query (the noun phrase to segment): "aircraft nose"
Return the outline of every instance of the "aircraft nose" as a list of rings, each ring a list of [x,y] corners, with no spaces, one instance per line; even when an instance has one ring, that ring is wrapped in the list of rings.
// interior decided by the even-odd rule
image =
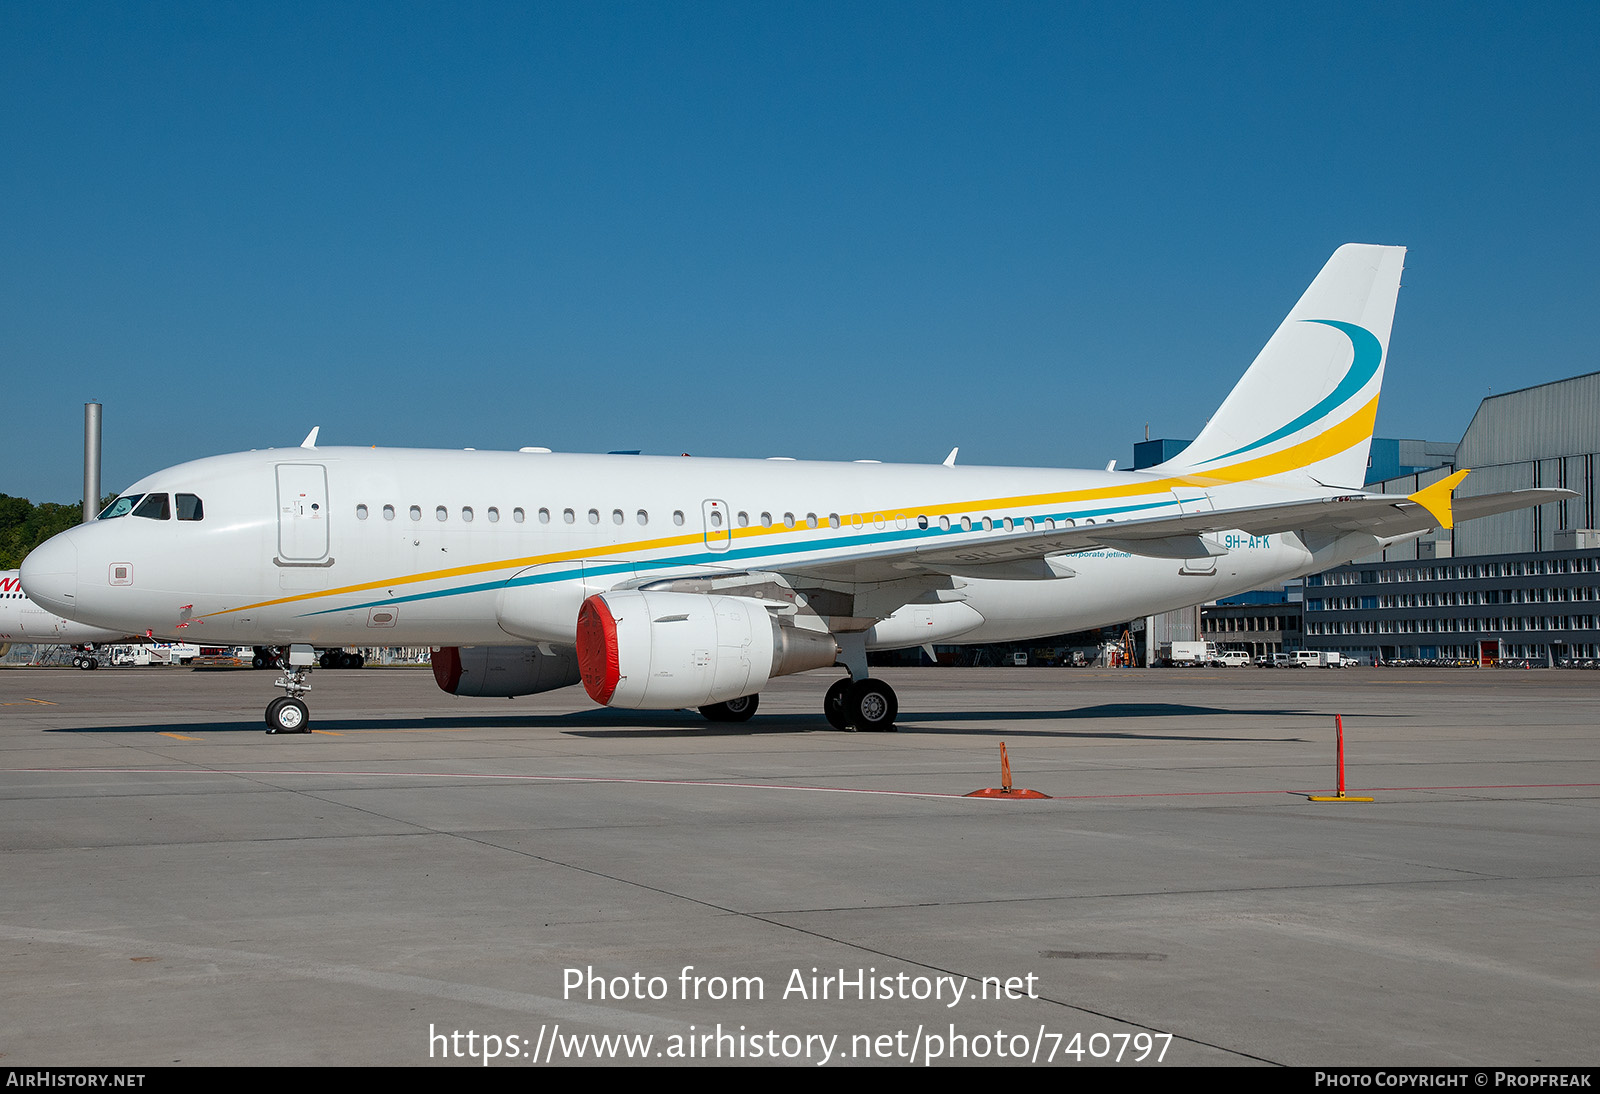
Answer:
[[[24,591],[34,603],[61,616],[72,618],[76,609],[78,585],[78,552],[68,532],[59,534],[37,547],[24,558],[21,567],[21,580]]]

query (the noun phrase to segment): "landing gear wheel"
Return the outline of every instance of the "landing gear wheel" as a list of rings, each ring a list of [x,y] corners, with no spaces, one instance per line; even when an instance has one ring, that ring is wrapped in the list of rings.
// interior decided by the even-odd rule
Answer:
[[[252,668],[257,670],[268,667],[268,662],[266,657],[257,652],[252,659]]]
[[[837,730],[844,731],[850,729],[850,723],[846,717],[845,696],[852,683],[848,677],[837,681],[831,685],[825,695],[823,706],[825,716],[832,727]]]
[[[84,661],[85,659],[80,655],[74,655],[71,663],[74,668],[82,669],[85,668]]]
[[[267,712],[269,724],[268,733],[309,733],[309,710],[305,703],[297,698],[281,697],[268,706]]]
[[[859,732],[891,732],[895,730],[894,722],[898,712],[898,703],[893,689],[883,681],[870,678],[850,684],[844,699],[844,707],[850,722]]]
[[[726,702],[703,706],[698,709],[708,720],[718,722],[746,722],[753,716],[759,706],[759,696],[754,694],[733,699]]]

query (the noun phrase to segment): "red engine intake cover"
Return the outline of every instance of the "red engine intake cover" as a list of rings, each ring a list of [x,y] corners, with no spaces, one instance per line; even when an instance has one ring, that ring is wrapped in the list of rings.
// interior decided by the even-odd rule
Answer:
[[[447,693],[455,694],[462,676],[462,666],[459,649],[455,647],[445,647],[431,650],[430,658],[433,674],[439,687]]]
[[[620,679],[616,623],[601,595],[597,594],[586,599],[580,609],[577,622],[576,644],[579,669],[586,692],[597,703],[608,706]]]

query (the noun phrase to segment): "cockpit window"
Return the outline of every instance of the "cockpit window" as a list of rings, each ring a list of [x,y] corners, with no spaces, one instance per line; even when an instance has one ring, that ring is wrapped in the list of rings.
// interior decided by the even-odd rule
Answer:
[[[166,493],[146,495],[134,510],[133,516],[157,520],[167,520],[171,518],[169,497]]]
[[[203,502],[197,495],[180,493],[175,495],[177,517],[178,521],[199,521],[203,519]]]
[[[130,494],[118,498],[104,509],[99,515],[98,519],[112,519],[125,516],[131,513],[143,495],[134,495]]]

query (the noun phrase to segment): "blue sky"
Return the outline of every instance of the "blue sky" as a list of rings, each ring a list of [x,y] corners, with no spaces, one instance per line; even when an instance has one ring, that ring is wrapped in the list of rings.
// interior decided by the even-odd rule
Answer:
[[[1378,426],[1381,435],[1456,440],[1484,394],[1600,369],[1593,330],[1600,307],[1600,4],[1558,4],[511,3],[207,4],[10,3],[0,7],[0,337],[10,446],[0,492],[62,502],[79,497],[82,402],[104,402],[106,490],[166,465],[219,452],[295,444],[316,424],[324,444],[651,452],[937,462],[957,444],[966,463],[1102,467],[1144,436],[1193,436],[1330,253],[1348,240],[1410,247]]]

